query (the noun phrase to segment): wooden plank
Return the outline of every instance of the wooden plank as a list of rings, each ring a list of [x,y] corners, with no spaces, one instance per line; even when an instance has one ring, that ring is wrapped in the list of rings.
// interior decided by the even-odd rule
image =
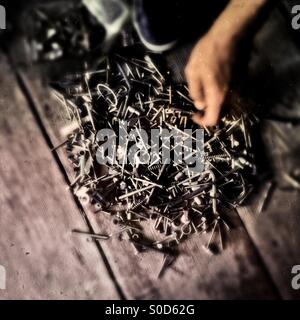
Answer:
[[[293,275],[291,274],[292,266],[300,264],[300,252],[299,248],[300,240],[299,228],[300,222],[300,210],[299,189],[294,191],[290,183],[284,179],[282,172],[291,172],[293,168],[299,168],[299,161],[298,150],[300,150],[300,126],[289,128],[284,124],[280,124],[272,122],[268,122],[265,126],[264,133],[264,139],[266,146],[266,152],[272,160],[270,164],[274,169],[277,182],[274,186],[273,191],[266,193],[269,187],[269,181],[262,185],[261,189],[248,206],[239,209],[239,213],[247,229],[255,244],[259,249],[270,272],[274,280],[278,286],[281,294],[286,299],[300,299],[300,291],[292,289],[291,282]],[[282,130],[287,142],[292,142],[292,146],[288,144],[285,152],[282,148],[282,143],[276,134],[276,130]],[[261,211],[262,205],[267,194],[268,194],[262,213]]]
[[[85,238],[75,237],[70,233],[73,228],[87,228],[58,168],[35,122],[10,68],[6,60],[1,55],[0,60],[1,77],[0,82],[0,153],[0,264],[6,268],[6,290],[0,290],[0,299],[103,299],[118,298],[119,296],[95,245],[87,242]]]
[[[299,231],[300,219],[300,206],[299,193],[294,190],[284,190],[277,187],[270,196],[270,200],[266,206],[266,210],[259,214],[262,199],[268,186],[264,184],[249,206],[240,209],[239,213],[248,232],[259,250],[274,281],[277,285],[281,294],[286,299],[300,299],[300,291],[293,290],[291,283],[292,276],[291,271],[293,265],[300,264],[300,235]],[[252,62],[250,71],[252,76],[251,89],[254,94],[253,99],[263,108],[279,117],[300,119],[299,103],[300,99],[299,57],[300,51],[293,41],[287,25],[278,12],[274,12],[268,24],[262,29],[255,42],[256,54]],[[280,171],[288,172],[299,167],[300,133],[300,127],[288,125],[284,123],[266,122],[262,133],[265,147],[263,151],[270,161],[269,165],[273,167],[275,175],[280,177]],[[279,178],[279,185],[283,186],[284,180]],[[281,132],[279,137],[277,131]]]
[[[144,299],[216,299],[278,298],[277,291],[263,266],[259,257],[237,215],[233,214],[235,227],[229,235],[229,245],[223,253],[214,257],[206,254],[202,247],[207,236],[200,237],[196,236],[182,244],[180,249],[182,254],[161,279],[157,278],[162,262],[162,257],[159,253],[151,252],[136,255],[130,244],[115,237],[101,243],[112,269],[127,298]],[[41,119],[54,145],[59,145],[63,139],[60,135],[60,129],[66,122],[66,117],[60,104],[49,96],[46,89],[42,87],[35,74],[30,72],[25,76],[27,85],[30,89]],[[96,215],[87,209],[87,214],[94,229],[100,233],[111,232],[112,224],[109,218],[103,215]],[[71,181],[74,179],[63,150],[59,150],[59,157],[66,167]]]
[[[300,210],[299,195],[297,191],[292,192],[288,191],[284,191],[276,189],[273,194],[272,201],[266,210],[261,214],[257,216],[257,208],[259,200],[254,204],[240,209],[239,213],[248,231],[262,255],[265,262],[274,280],[279,288],[281,295],[286,299],[300,299],[300,294],[299,290],[294,290],[291,285],[293,275],[291,273],[292,267],[299,264],[300,258],[299,245],[300,241],[299,230],[300,219],[299,214]]]

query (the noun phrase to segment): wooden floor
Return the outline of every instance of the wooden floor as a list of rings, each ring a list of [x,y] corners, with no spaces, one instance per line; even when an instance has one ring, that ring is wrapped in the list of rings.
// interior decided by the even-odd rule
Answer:
[[[84,231],[102,232],[113,227],[107,217],[94,214],[79,204],[68,189],[68,183],[74,179],[63,150],[51,152],[52,147],[63,142],[59,130],[66,122],[66,118],[57,102],[48,93],[33,72],[19,72],[12,67],[4,54],[0,58],[0,155],[0,264],[6,268],[6,290],[0,290],[0,299],[191,299],[282,299],[300,298],[300,292],[291,288],[291,267],[300,263],[300,204],[298,192],[287,188],[275,188],[272,198],[265,211],[258,215],[258,207],[267,185],[263,185],[250,204],[232,213],[233,229],[229,234],[226,249],[221,254],[214,256],[208,255],[202,248],[205,239],[196,235],[181,245],[181,254],[172,267],[168,269],[162,278],[157,278],[163,258],[158,252],[150,252],[137,255],[130,244],[117,238],[95,243],[83,237],[71,234],[71,229],[80,229]],[[262,102],[262,108],[267,105],[280,115],[299,116],[300,104],[299,77],[296,72],[300,59],[300,52],[288,35],[280,16],[275,13],[257,37],[251,69],[253,95],[263,89],[268,99]],[[272,166],[297,166],[298,155],[296,151],[300,145],[300,130],[298,126],[291,127],[267,120],[264,125],[266,152],[271,155]],[[276,153],[280,140],[273,135],[272,130],[280,131],[288,143],[284,155]]]

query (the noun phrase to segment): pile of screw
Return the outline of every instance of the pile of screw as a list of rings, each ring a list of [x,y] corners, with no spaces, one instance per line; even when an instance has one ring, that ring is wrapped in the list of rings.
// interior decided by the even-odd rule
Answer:
[[[191,173],[185,165],[166,164],[148,165],[114,164],[106,166],[97,163],[96,156],[98,146],[97,133],[101,128],[117,128],[121,120],[127,120],[132,128],[149,130],[151,128],[177,128],[180,132],[186,128],[199,129],[190,118],[193,113],[194,108],[185,85],[174,84],[170,78],[170,73],[162,71],[153,57],[131,58],[119,55],[114,55],[103,60],[95,71],[87,71],[81,74],[70,75],[54,89],[54,93],[66,109],[71,121],[69,126],[62,128],[62,134],[68,137],[64,144],[76,175],[75,179],[71,186],[75,194],[84,205],[91,204],[97,213],[111,216],[114,223],[118,224],[136,249],[141,250],[148,248],[165,252],[174,248],[183,240],[195,233],[204,233],[211,232],[208,242],[204,247],[211,253],[223,248],[222,230],[229,230],[230,226],[223,213],[225,209],[231,209],[240,205],[251,191],[252,187],[250,182],[256,171],[252,149],[250,131],[256,120],[252,115],[231,113],[222,118],[218,127],[211,129],[205,128],[204,147],[204,171],[199,174]],[[109,239],[111,235],[93,235],[99,239]],[[153,227],[154,233],[148,232]]]

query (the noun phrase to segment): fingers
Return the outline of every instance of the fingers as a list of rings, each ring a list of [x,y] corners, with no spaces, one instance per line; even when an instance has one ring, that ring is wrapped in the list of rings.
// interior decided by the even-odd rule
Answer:
[[[190,70],[189,66],[184,73],[186,73],[186,77],[188,84],[190,95],[194,102],[195,107],[199,110],[203,110],[205,107],[205,97],[203,83],[200,77],[198,77],[194,74],[194,70]]]
[[[193,119],[196,123],[202,126],[213,126],[217,125],[222,105],[224,101],[226,92],[225,85],[221,85],[225,81],[217,81],[219,80],[205,69],[201,77],[198,71],[196,74],[195,70],[188,66],[185,71],[191,97],[197,110],[204,111],[202,115],[200,113],[196,113]]]
[[[215,84],[209,83],[211,84],[207,84],[206,97],[206,103],[207,107],[205,110],[204,116],[201,118],[203,124],[207,126],[214,126],[218,124],[220,114],[222,105],[224,101],[225,95],[225,90],[221,88]]]
[[[193,121],[197,124],[202,127],[204,126],[202,119],[203,119],[203,115],[199,113],[195,113],[192,118]]]
[[[191,81],[189,83],[190,95],[194,102],[195,107],[199,110],[203,110],[205,107],[205,98],[204,89],[202,85],[202,81],[199,79],[195,79],[197,80]]]
[[[217,125],[222,105],[224,101],[226,90],[219,85],[216,81],[209,79],[202,81],[201,80],[195,81],[189,81],[189,89],[192,90],[191,95],[194,101],[195,107],[199,110],[204,111],[203,114],[199,113],[195,114],[193,120],[198,124],[202,126],[213,126]]]

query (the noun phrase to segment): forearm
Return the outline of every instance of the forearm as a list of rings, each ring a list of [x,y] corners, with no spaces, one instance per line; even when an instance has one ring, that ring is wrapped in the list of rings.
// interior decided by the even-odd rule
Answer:
[[[212,33],[222,37],[224,40],[233,41],[239,41],[259,20],[259,18],[264,11],[264,10],[270,2],[270,1],[277,2],[273,0],[231,0],[225,9],[219,17],[211,28],[210,33]]]
[[[192,52],[185,71],[191,97],[194,101],[195,106],[198,110],[202,110],[202,114],[196,113],[193,120],[200,125],[213,126],[217,124],[220,114],[221,108],[225,100],[232,78],[234,66],[238,59],[238,55],[242,49],[248,48],[247,43],[251,43],[251,38],[266,18],[270,6],[276,5],[276,0],[231,0],[206,35],[199,40]]]

